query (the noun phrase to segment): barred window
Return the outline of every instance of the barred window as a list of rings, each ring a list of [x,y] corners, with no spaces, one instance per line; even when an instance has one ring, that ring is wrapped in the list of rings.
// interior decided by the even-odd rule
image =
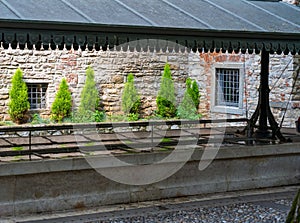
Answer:
[[[45,109],[46,107],[46,93],[48,86],[48,84],[44,83],[27,83],[28,93],[28,99],[30,103],[30,109]]]
[[[235,107],[239,107],[240,95],[240,76],[239,69],[231,69],[217,68],[216,71],[216,90],[215,105],[230,106]]]

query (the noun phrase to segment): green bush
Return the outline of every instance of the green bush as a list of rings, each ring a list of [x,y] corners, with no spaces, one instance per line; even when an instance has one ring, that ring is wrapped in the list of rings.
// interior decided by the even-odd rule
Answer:
[[[85,113],[85,111],[90,111],[95,112],[96,109],[97,111],[99,104],[99,98],[98,91],[96,87],[96,83],[94,79],[95,78],[93,69],[90,67],[88,67],[86,71],[86,79],[84,87],[81,93],[80,104],[78,110],[79,113]]]
[[[127,82],[125,83],[124,90],[122,96],[122,109],[124,113],[128,116],[133,117],[139,116],[139,111],[141,103],[139,94],[138,93],[134,85],[134,77],[132,73],[130,73],[127,78]]]
[[[96,85],[94,73],[93,69],[89,66],[86,71],[86,77],[85,84],[81,93],[80,104],[77,111],[75,111],[72,115],[72,122],[77,122],[81,123],[86,122],[100,122],[104,121],[106,117],[104,111],[100,111],[98,110],[99,106],[99,98],[98,91]]]
[[[55,121],[60,122],[65,118],[69,116],[70,116],[72,107],[72,100],[71,93],[69,90],[69,88],[65,78],[63,78],[60,84],[59,89],[55,97],[55,99],[52,105],[51,110],[51,119]]]
[[[193,83],[192,81],[189,77],[186,81],[186,90],[182,101],[178,108],[177,113],[178,117],[184,119],[190,119],[194,120],[199,118],[200,116],[197,111],[198,105],[196,108],[196,104],[197,102],[199,106],[199,93],[198,86],[197,89],[194,89],[194,83],[197,83],[194,81]],[[197,96],[198,94],[198,97],[195,96]]]
[[[49,124],[50,122],[50,120],[49,119],[45,119],[40,116],[40,115],[36,113],[32,115],[31,121],[30,123],[34,125],[37,124]]]
[[[108,115],[106,118],[107,121],[112,122],[126,122],[135,121],[139,120],[139,114],[129,113],[128,115],[120,114],[116,114]]]
[[[176,104],[175,91],[174,84],[172,78],[169,64],[165,64],[164,70],[161,81],[160,88],[158,95],[156,99],[157,107],[157,114],[162,117],[167,118],[171,118],[176,116],[176,109],[175,102]]]
[[[106,119],[106,115],[104,111],[102,111],[96,110],[94,113],[93,118],[94,116],[94,121],[97,122],[102,122]]]
[[[108,115],[107,117],[107,121],[112,122],[120,122],[127,121],[128,119],[128,117],[127,116],[122,114],[123,115],[117,114],[119,115],[113,114],[112,115]]]
[[[198,109],[200,102],[200,98],[201,94],[200,96],[198,85],[196,81],[195,80],[192,82],[191,91],[191,96],[197,110],[198,110]]]
[[[139,114],[131,113],[130,112],[127,116],[127,120],[130,121],[135,121],[139,120]]]
[[[106,115],[104,111],[97,111],[99,110],[93,111],[95,112],[89,110],[85,110],[85,111],[78,112],[78,111],[73,113],[71,121],[77,123],[97,122],[101,122],[105,120],[106,119]]]
[[[11,88],[9,92],[9,102],[8,106],[9,108],[8,112],[12,121],[18,123],[18,124],[25,123],[27,120],[26,114],[30,107],[30,104],[28,100],[28,92],[26,84],[22,79],[23,73],[20,68],[18,68],[15,73],[12,79],[12,84]]]

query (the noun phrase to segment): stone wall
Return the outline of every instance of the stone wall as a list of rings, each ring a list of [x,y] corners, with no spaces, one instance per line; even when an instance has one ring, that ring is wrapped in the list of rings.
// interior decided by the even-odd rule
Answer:
[[[65,49],[61,50],[23,50],[10,48],[6,49],[2,47],[0,51],[0,119],[7,119],[8,92],[11,78],[18,66],[23,70],[25,82],[48,82],[47,99],[47,109],[39,112],[43,115],[49,115],[49,111],[60,82],[65,76],[72,92],[74,108],[79,104],[81,91],[84,84],[86,67],[91,66],[94,70],[101,100],[107,114],[121,114],[121,95],[127,75],[131,72],[135,75],[135,84],[143,100],[142,111],[143,116],[152,116],[156,108],[155,100],[159,87],[161,77],[166,61],[170,64],[177,94],[177,103],[181,101],[185,88],[185,81],[188,76],[196,80],[200,88],[201,98],[199,110],[205,117],[209,118],[213,115],[211,111],[212,76],[214,63],[224,63],[231,62],[244,64],[245,82],[243,112],[242,117],[250,117],[256,107],[258,95],[260,64],[260,56],[255,54],[240,54],[191,52],[187,50],[178,52],[148,51],[144,52],[130,51],[119,51],[112,49],[106,51]],[[295,70],[299,64],[299,56],[285,55],[271,55],[270,68],[270,87],[274,87],[271,92],[270,99],[277,120],[280,121],[287,103],[290,98],[291,88],[296,75]],[[295,120],[300,114],[299,83],[292,97],[293,101],[288,107],[284,125],[289,126],[294,125]],[[239,117],[236,115],[230,115],[227,117]]]
[[[260,80],[260,55],[247,53],[245,54],[240,54],[218,53],[214,52],[212,53],[201,53],[199,54],[200,67],[198,72],[190,73],[191,76],[199,81],[199,85],[202,93],[200,108],[201,112],[210,116],[219,117],[209,111],[211,110],[212,76],[214,72],[214,63],[242,63],[244,67],[245,78],[244,81],[243,108],[243,115],[225,115],[229,118],[244,117],[250,118],[257,106]],[[283,126],[289,127],[293,127],[296,119],[300,114],[300,103],[300,75],[298,75],[298,79],[296,80],[295,79],[300,60],[300,56],[284,55],[279,55],[275,54],[270,56],[270,80],[269,84],[271,89],[270,96],[270,104],[276,120],[280,123],[286,110]],[[293,93],[292,92],[292,87],[295,81],[297,80]],[[195,59],[198,55],[196,54],[189,55]],[[199,72],[202,78],[203,79],[199,79]]]
[[[220,148],[216,157],[211,163],[203,153],[205,148],[197,148],[187,163],[177,172],[165,179],[165,175],[149,175],[150,171],[157,174],[159,170],[177,170],[182,164],[182,160],[191,148],[178,148],[173,153],[173,159],[165,159],[167,152],[153,153],[121,154],[116,154],[116,159],[122,160],[122,166],[110,160],[109,156],[93,156],[98,168],[94,168],[89,159],[83,158],[57,159],[38,161],[2,163],[0,167],[0,219],[9,216],[16,217],[38,213],[42,214],[52,212],[87,210],[91,208],[114,204],[138,202],[163,199],[223,192],[236,192],[242,190],[251,190],[300,184],[300,143],[287,144],[248,147],[234,146]],[[136,176],[140,176],[145,172],[145,179],[154,179],[151,184],[143,185],[136,185],[123,184],[117,174],[115,179],[105,177],[108,170],[117,172],[109,172],[122,174],[132,179],[131,183],[135,184],[134,177],[127,173],[137,173]],[[205,170],[199,170],[199,164],[209,162],[211,164]]]

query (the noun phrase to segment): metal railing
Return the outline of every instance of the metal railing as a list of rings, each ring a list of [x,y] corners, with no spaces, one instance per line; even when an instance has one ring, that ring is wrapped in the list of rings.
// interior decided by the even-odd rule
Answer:
[[[57,124],[37,125],[4,126],[0,126],[0,133],[2,137],[0,135],[0,157],[15,156],[29,156],[29,160],[32,160],[33,155],[44,158],[43,154],[80,152],[79,146],[75,145],[63,146],[59,147],[59,145],[67,145],[75,142],[66,140],[66,141],[62,143],[53,140],[48,136],[53,136],[53,133],[58,132],[62,134],[55,137],[58,138],[76,134],[76,130],[102,129],[102,130],[120,128],[127,128],[129,133],[132,130],[129,128],[142,127],[148,127],[146,132],[150,134],[151,145],[153,146],[155,138],[154,134],[156,130],[155,127],[164,126],[184,126],[187,128],[192,125],[196,128],[205,127],[210,124],[221,123],[247,123],[244,125],[248,125],[248,119],[242,118],[240,119],[226,119],[210,120],[206,119],[194,120],[156,120],[146,121],[124,122],[112,122],[90,123]],[[112,144],[106,144],[110,149],[119,148],[127,148],[123,143],[115,143],[119,140],[116,138]],[[176,144],[176,140],[172,142],[160,142],[160,145],[167,146]],[[33,138],[38,140],[38,136],[46,142],[33,142]],[[28,150],[12,150],[18,147],[28,147]],[[149,143],[144,145],[141,142],[139,146],[149,146]],[[47,132],[40,136],[39,135],[40,132]],[[23,140],[16,142],[18,138]],[[56,147],[52,147],[49,145],[56,145]],[[33,151],[32,147],[37,147]],[[205,143],[205,140],[201,142],[198,143]],[[106,135],[111,133],[102,133]]]

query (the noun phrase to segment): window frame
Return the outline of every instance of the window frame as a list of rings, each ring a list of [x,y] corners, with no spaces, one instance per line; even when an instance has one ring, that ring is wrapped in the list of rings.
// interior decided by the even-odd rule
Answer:
[[[217,63],[213,65],[213,66],[211,90],[212,93],[211,98],[211,111],[217,113],[234,114],[239,115],[243,115],[244,113],[243,105],[244,91],[244,77],[245,79],[244,64],[242,63]],[[239,70],[239,95],[238,106],[231,106],[221,105],[217,104],[217,69],[226,69],[231,70],[229,69]]]
[[[44,110],[48,108],[48,103],[47,105],[48,99],[47,101],[48,94],[49,82],[37,81],[25,81],[28,91],[28,100],[30,104],[30,110],[34,111],[35,110]],[[29,85],[41,85],[42,90],[43,89],[43,85],[47,86],[44,88],[47,89],[43,92],[43,91],[40,93],[37,93],[42,96],[42,95],[44,92],[44,99],[45,103],[44,101],[43,105],[45,106],[41,107],[43,106],[32,108],[32,102],[33,98],[30,95]],[[34,104],[38,104],[38,103],[34,103]],[[39,103],[41,105],[43,104],[41,103]]]

